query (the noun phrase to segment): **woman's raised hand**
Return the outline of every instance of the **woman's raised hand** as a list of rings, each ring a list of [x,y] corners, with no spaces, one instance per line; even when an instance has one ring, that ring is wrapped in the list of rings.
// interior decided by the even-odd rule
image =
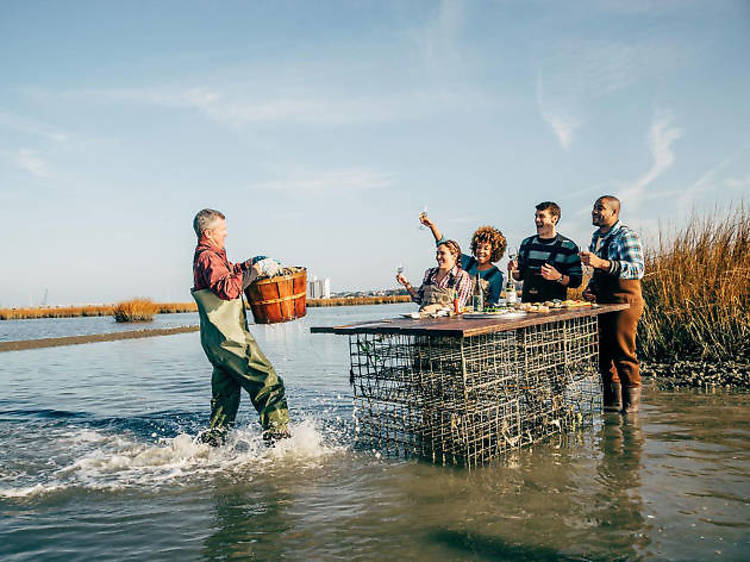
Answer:
[[[431,228],[436,225],[435,224],[430,218],[427,214],[420,214],[419,218],[419,222],[423,225],[429,227],[427,228]]]
[[[396,279],[398,283],[404,286],[407,286],[409,283],[404,276],[400,273],[399,272],[396,276]]]

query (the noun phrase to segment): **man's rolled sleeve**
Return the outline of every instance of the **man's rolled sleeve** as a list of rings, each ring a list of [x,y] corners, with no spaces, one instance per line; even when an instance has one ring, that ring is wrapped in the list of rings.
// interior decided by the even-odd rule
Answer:
[[[628,229],[618,240],[617,249],[619,259],[614,260],[614,270],[612,273],[622,279],[642,279],[645,270],[644,257],[641,242],[638,234]]]
[[[217,257],[205,254],[200,258],[205,258],[203,265],[204,276],[211,291],[218,297],[223,300],[233,300],[240,297],[242,291],[243,273],[239,264],[235,264],[230,270],[224,262]]]

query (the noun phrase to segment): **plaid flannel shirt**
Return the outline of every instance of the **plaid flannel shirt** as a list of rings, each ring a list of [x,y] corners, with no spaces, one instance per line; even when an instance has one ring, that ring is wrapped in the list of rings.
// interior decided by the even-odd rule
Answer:
[[[194,282],[194,290],[209,289],[218,297],[223,300],[233,300],[239,298],[243,291],[243,274],[246,268],[245,263],[232,264],[227,257],[225,249],[220,250],[204,239],[201,239],[196,247],[193,264]]]
[[[416,297],[412,297],[412,301],[420,304],[424,295],[425,286],[432,285],[441,288],[455,288],[460,306],[464,307],[472,291],[473,283],[470,275],[465,271],[456,266],[450,270],[449,274],[444,276],[440,282],[437,281],[437,276],[439,269],[437,267],[426,270],[422,285],[418,289]]]
[[[597,229],[593,234],[589,250],[601,258],[610,261],[610,267],[606,274],[622,279],[637,280],[643,278],[645,269],[643,249],[639,235],[628,227],[624,225],[618,220],[606,234],[602,234]],[[608,246],[608,252],[604,252]]]

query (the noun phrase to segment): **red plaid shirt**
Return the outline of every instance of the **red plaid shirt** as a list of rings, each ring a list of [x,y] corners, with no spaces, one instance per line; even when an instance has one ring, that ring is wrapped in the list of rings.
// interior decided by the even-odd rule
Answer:
[[[228,260],[225,249],[218,249],[209,242],[202,238],[196,247],[193,264],[194,284],[194,290],[209,289],[222,300],[234,300],[242,295],[243,273],[245,269],[245,263],[233,264]]]

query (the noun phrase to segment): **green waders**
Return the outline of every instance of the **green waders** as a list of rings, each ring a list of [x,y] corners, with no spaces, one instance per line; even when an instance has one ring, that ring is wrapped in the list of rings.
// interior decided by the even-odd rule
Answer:
[[[201,344],[213,368],[210,429],[224,430],[233,424],[239,407],[241,387],[247,391],[255,408],[258,412],[264,433],[276,434],[285,432],[289,421],[288,411],[283,383],[247,328],[247,320],[242,297],[230,301],[219,299],[209,288],[191,292],[199,308]]]

